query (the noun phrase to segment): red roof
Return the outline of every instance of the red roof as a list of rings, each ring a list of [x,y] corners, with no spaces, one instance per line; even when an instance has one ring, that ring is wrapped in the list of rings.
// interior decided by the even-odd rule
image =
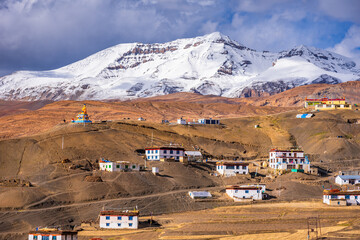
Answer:
[[[305,152],[301,150],[283,150],[271,149],[270,152]]]
[[[326,98],[321,98],[319,99],[306,99],[306,101],[320,101],[318,102],[323,101],[345,101],[345,98],[336,98],[332,99]]]

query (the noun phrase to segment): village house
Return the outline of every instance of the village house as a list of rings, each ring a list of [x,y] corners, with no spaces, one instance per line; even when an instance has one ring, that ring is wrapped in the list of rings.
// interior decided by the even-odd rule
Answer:
[[[338,175],[335,179],[335,183],[341,186],[342,185],[351,185],[360,184],[360,176],[358,175]]]
[[[131,163],[126,161],[119,161],[115,162],[103,159],[102,157],[99,161],[99,169],[105,171],[113,172],[118,171],[139,171],[143,169],[143,166],[140,165],[135,163]]]
[[[189,162],[194,161],[202,161],[203,159],[202,153],[199,151],[185,151],[184,154],[185,158],[186,156]]]
[[[198,122],[200,124],[213,124],[218,125],[220,124],[220,120],[216,120],[211,118],[207,119],[199,119]]]
[[[28,240],[77,240],[77,231],[73,231],[67,230],[69,231],[64,230],[60,230],[52,228],[44,228],[40,229],[36,229],[35,231],[30,231],[28,235]]]
[[[247,185],[239,186],[233,185],[235,186],[227,186],[226,189],[226,194],[230,197],[235,201],[252,200],[261,200],[263,199],[263,195],[266,189],[266,185]]]
[[[181,118],[179,119],[177,119],[177,124],[186,125],[187,123],[185,119]]]
[[[206,191],[189,191],[188,193],[191,198],[194,199],[202,199],[211,198],[212,196],[210,192]]]
[[[352,105],[346,102],[345,99],[346,98],[339,98],[331,99],[324,97],[325,98],[315,99],[305,99],[305,108],[312,107],[314,107],[316,111],[317,110],[325,110],[344,109],[352,109]]]
[[[240,162],[225,162],[221,161],[216,163],[216,170],[222,175],[227,177],[231,176],[235,176],[237,174],[249,174],[248,163]]]
[[[184,148],[179,146],[173,145],[168,145],[170,146],[159,147],[155,147],[145,148],[146,159],[150,161],[160,161],[160,159],[168,159],[172,158],[177,161],[184,157]]]
[[[299,150],[282,150],[272,149],[269,153],[269,164],[270,168],[281,170],[288,170],[297,169],[306,172],[310,172],[310,163],[307,157],[308,156],[305,156],[303,151]]]
[[[360,190],[352,190],[342,191],[338,189],[332,189],[330,190],[324,190],[323,193],[323,203],[330,205],[340,206],[353,205],[359,205],[360,201]]]
[[[100,214],[100,228],[115,229],[138,229],[139,221],[138,216],[139,218],[139,211],[135,210],[108,210],[106,211],[101,211]]]

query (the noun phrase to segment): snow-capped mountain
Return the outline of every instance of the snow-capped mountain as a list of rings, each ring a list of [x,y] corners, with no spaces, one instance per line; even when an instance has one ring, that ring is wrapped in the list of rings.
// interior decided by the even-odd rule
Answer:
[[[72,99],[76,100],[91,99],[97,100],[106,99],[122,99],[154,96],[183,91],[219,95],[229,97],[240,97],[257,96],[276,93],[301,85],[315,83],[328,83],[332,84],[360,79],[360,70],[353,61],[343,56],[327,51],[310,47],[300,46],[290,50],[277,53],[255,51],[242,45],[219,33],[214,33],[199,37],[187,39],[181,39],[166,43],[145,44],[141,43],[121,44],[109,48],[92,55],[82,60],[55,70],[45,71],[20,71],[0,78],[0,98],[8,100],[20,99],[25,100],[38,100],[42,99],[57,100]]]

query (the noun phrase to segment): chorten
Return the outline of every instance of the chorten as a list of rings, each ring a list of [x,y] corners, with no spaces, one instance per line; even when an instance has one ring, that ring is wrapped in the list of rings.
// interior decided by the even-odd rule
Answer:
[[[87,112],[86,104],[85,103],[82,109],[81,113],[79,113],[76,117],[76,119],[72,119],[71,123],[92,123],[92,121],[90,120],[88,115]]]

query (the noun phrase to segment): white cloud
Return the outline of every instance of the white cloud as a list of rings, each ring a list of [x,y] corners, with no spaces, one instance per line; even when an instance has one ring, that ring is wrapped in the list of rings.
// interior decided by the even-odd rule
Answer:
[[[360,63],[360,26],[354,25],[348,30],[348,31],[343,40],[332,48],[328,49],[334,52],[348,57],[354,59],[359,65]]]
[[[326,14],[333,17],[341,20],[350,21],[357,23],[360,23],[360,1],[358,0],[319,0],[319,9],[323,11]]]

